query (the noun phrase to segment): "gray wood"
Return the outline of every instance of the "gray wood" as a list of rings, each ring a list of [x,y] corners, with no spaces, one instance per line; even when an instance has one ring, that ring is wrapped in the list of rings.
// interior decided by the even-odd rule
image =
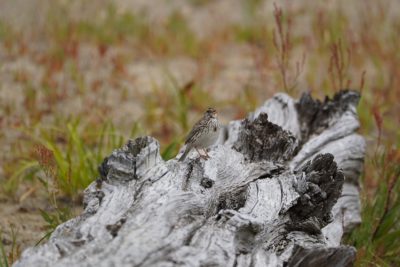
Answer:
[[[242,121],[234,121],[225,126],[217,145],[211,148],[209,160],[200,159],[194,150],[183,163],[173,159],[165,162],[161,157],[158,141],[151,137],[142,137],[132,140],[106,158],[99,168],[100,177],[84,191],[84,212],[77,217],[57,227],[46,244],[27,249],[13,266],[284,266],[350,266],[355,258],[355,248],[340,245],[343,233],[350,231],[360,222],[359,190],[357,180],[362,169],[365,150],[365,140],[355,133],[359,126],[356,111],[359,95],[352,91],[341,91],[331,99],[320,102],[305,94],[297,101],[284,94],[278,94]]]

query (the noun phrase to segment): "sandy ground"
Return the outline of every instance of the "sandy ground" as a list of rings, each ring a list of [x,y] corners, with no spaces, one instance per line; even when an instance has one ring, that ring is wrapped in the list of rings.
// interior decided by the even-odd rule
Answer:
[[[13,244],[13,233],[15,234],[16,242],[17,240],[16,247],[17,251],[21,251],[28,246],[34,245],[38,241],[45,235],[44,222],[37,207],[44,206],[41,199],[32,198],[28,201],[24,201],[20,203],[1,198],[0,203],[1,216],[0,217],[0,227],[2,231],[1,241],[8,252]]]

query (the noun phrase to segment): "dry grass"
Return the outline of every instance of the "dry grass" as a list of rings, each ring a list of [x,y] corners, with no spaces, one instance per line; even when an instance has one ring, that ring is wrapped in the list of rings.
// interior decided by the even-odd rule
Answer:
[[[165,158],[173,157],[190,125],[208,105],[217,106],[225,121],[241,117],[276,92],[285,91],[295,97],[309,89],[314,96],[330,95],[343,88],[355,88],[363,93],[358,110],[361,123],[360,132],[366,137],[368,148],[365,171],[362,177],[364,223],[347,240],[359,249],[357,265],[399,266],[400,216],[399,212],[400,120],[400,55],[397,50],[400,39],[400,6],[397,1],[332,1],[318,3],[314,1],[286,1],[275,4],[268,1],[172,1],[168,4],[148,1],[103,1],[94,4],[81,1],[42,1],[1,3],[0,22],[0,144],[2,148],[0,178],[1,206],[13,202],[22,205],[34,197],[49,200],[49,204],[31,212],[41,213],[48,224],[42,231],[47,231],[74,214],[62,209],[73,203],[79,203],[81,192],[97,175],[97,165],[103,157],[127,138],[149,133],[160,140]],[[7,256],[11,250],[10,245],[4,245]],[[15,19],[15,10],[22,14]],[[38,9],[42,16],[33,16]],[[6,233],[10,227],[1,225]]]

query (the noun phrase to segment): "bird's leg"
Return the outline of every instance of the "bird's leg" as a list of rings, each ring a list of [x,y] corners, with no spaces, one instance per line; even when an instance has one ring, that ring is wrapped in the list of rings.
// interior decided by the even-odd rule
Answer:
[[[210,157],[208,153],[206,148],[204,149],[203,149],[205,153],[206,158],[209,159]]]
[[[207,156],[204,155],[200,153],[200,151],[196,148],[195,148],[198,153],[199,154],[201,158],[206,159],[207,159]]]

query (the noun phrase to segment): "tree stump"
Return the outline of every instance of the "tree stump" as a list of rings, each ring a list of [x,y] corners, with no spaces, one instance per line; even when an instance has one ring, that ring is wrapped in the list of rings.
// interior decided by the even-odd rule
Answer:
[[[311,98],[310,94],[304,94],[297,102],[285,94],[277,94],[245,119],[231,122],[222,130],[218,144],[210,149],[210,160],[200,159],[196,152],[191,152],[185,162],[178,162],[176,158],[165,162],[161,157],[159,143],[154,138],[146,136],[132,140],[106,158],[99,168],[100,178],[84,191],[84,211],[81,215],[58,226],[46,244],[27,249],[13,266],[218,266],[351,266],[355,258],[356,251],[353,247],[340,245],[342,234],[361,222],[360,211],[358,177],[363,167],[365,144],[363,137],[355,133],[359,126],[356,112],[359,96],[357,92],[346,90],[338,93],[331,99],[327,98],[322,102]]]

